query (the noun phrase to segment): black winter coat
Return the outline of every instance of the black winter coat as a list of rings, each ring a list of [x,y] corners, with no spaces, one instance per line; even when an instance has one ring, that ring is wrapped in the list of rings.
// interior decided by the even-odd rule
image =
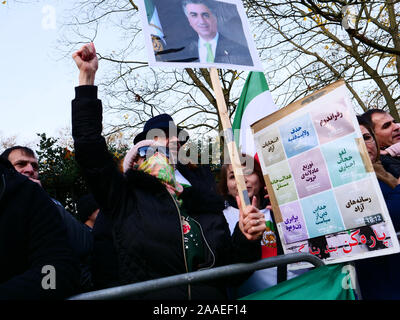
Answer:
[[[386,171],[387,171],[392,174],[395,178],[399,178],[400,174],[400,157],[393,157],[389,155],[380,155],[380,159],[382,164]]]
[[[97,99],[97,86],[81,86],[76,88],[76,97],[72,103],[72,127],[77,162],[81,165],[92,192],[104,213],[111,217],[113,237],[118,263],[118,273],[121,283],[132,283],[185,273],[187,269],[185,265],[183,236],[179,210],[173,198],[157,178],[140,171],[130,170],[124,175],[118,171],[117,167],[109,153],[104,139],[101,135],[102,127],[102,110],[101,101]],[[197,269],[205,269],[233,263],[257,261],[261,254],[260,241],[248,241],[238,228],[231,238],[228,225],[223,214],[224,204],[222,198],[217,195],[215,183],[209,169],[201,166],[191,169],[186,166],[178,165],[178,169],[187,180],[191,183],[192,187],[184,190],[182,196],[184,209],[200,226],[204,237],[206,261]],[[225,287],[219,280],[212,283],[198,284],[171,288],[150,293],[139,298],[148,299],[213,299],[226,297]]]
[[[74,255],[79,259],[80,270],[79,292],[84,292],[93,290],[92,276],[90,268],[93,249],[93,236],[87,227],[79,221],[57,201],[56,206],[64,224],[67,230],[68,243]]]
[[[66,230],[55,205],[44,190],[38,185],[16,171],[8,161],[0,158],[0,300],[9,299],[22,299],[26,300],[47,299],[61,299],[66,298],[76,293],[79,277],[78,261],[74,257],[68,244]],[[42,282],[48,285],[53,281],[47,281],[45,277],[50,276],[50,272],[42,268],[49,265],[55,268],[55,289],[43,289]]]

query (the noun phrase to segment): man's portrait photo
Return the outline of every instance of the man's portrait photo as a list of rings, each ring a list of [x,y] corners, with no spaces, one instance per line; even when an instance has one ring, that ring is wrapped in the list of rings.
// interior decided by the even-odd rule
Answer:
[[[213,0],[143,0],[145,5],[148,29],[144,36],[150,39],[154,58],[154,65],[160,62],[186,67],[216,67],[227,68],[242,67],[255,68],[261,65],[258,55],[248,29],[246,17],[242,6],[238,6],[238,1],[230,0],[221,1]],[[149,57],[149,65],[152,61],[153,57]],[[243,11],[240,15],[239,11]]]

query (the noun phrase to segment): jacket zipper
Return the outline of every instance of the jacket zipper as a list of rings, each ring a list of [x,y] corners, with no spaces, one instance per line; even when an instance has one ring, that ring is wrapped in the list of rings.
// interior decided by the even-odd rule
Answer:
[[[183,231],[182,218],[179,207],[178,206],[175,200],[172,195],[168,192],[168,193],[171,197],[174,203],[178,213],[180,226],[181,235],[182,245],[183,254],[184,258],[184,262],[186,271],[186,273],[189,273],[188,267],[187,265],[185,248]],[[188,286],[188,300],[191,300],[191,287],[189,283]]]
[[[211,269],[215,264],[215,256],[211,248],[208,243],[206,238],[203,232],[203,230],[199,222],[192,218],[193,221],[196,222],[199,227],[203,238],[205,243],[212,255],[213,259],[211,266],[206,267],[199,269],[199,271],[202,270]]]

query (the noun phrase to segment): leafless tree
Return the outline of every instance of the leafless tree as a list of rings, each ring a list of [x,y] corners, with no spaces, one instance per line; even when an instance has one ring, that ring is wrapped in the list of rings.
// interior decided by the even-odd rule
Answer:
[[[327,1],[305,0],[296,1],[278,0],[267,1],[245,0],[245,4],[250,21],[257,29],[259,49],[266,64],[271,85],[278,105],[284,106],[322,87],[339,79],[344,79],[356,102],[360,112],[373,108],[386,109],[395,119],[399,120],[398,107],[400,95],[399,89],[400,79],[400,6],[399,1],[386,0],[376,1],[348,0]]]
[[[117,39],[118,47],[105,48],[105,46],[97,48],[101,66],[99,70],[98,85],[102,93],[101,98],[107,114],[106,134],[112,134],[116,132],[123,131],[129,136],[135,135],[149,117],[166,112],[172,115],[177,123],[196,135],[208,133],[214,135],[222,130],[218,114],[217,105],[211,83],[209,71],[205,69],[184,69],[180,70],[170,69],[154,69],[149,67],[143,54],[144,48],[137,4],[133,1],[119,0],[78,1],[66,16],[71,18],[65,18],[63,37],[60,42],[66,58],[83,43],[92,41],[104,43],[104,37],[110,37],[110,33]],[[241,91],[241,86],[244,82],[244,73],[231,70],[218,70],[229,114],[233,116]]]
[[[17,137],[16,135],[8,137],[2,135],[2,132],[0,132],[0,153],[6,149],[13,146],[17,144]]]

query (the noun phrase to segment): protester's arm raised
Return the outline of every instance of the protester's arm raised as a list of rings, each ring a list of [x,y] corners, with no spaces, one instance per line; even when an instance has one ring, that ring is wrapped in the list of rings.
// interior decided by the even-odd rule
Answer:
[[[94,45],[91,43],[85,45],[72,56],[79,70],[79,86],[75,88],[75,98],[72,102],[72,133],[77,161],[82,169],[86,180],[96,200],[105,213],[113,215],[118,210],[115,210],[125,189],[125,182],[122,173],[118,171],[117,166],[108,150],[108,148],[102,133],[102,104],[97,95],[97,88],[94,84],[95,75],[98,68],[98,62]]]

